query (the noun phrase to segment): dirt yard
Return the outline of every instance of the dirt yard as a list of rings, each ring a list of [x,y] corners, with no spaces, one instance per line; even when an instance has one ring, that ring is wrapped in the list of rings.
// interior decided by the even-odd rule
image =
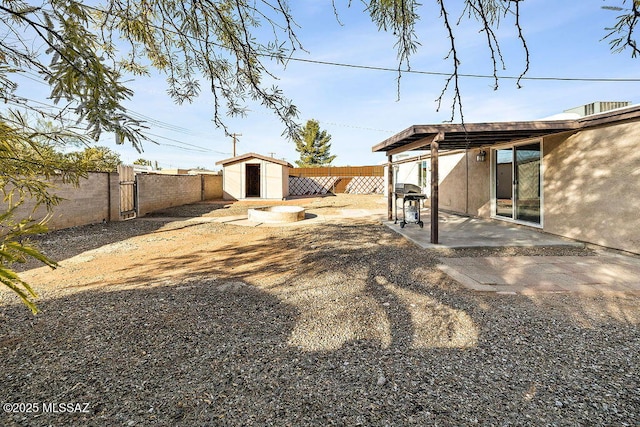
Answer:
[[[38,290],[40,314],[34,316],[9,292],[0,289],[0,396],[2,425],[235,425],[640,425],[640,298],[636,296],[536,295],[488,295],[464,289],[435,268],[440,256],[583,254],[583,249],[513,249],[437,251],[421,250],[384,227],[374,215],[386,213],[386,201],[378,196],[338,196],[288,201],[303,206],[314,220],[291,226],[249,227],[216,220],[245,214],[249,207],[266,203],[203,203],[172,209],[133,221],[95,225],[53,232],[37,240],[42,249],[61,264],[56,271],[30,264],[21,275]]]

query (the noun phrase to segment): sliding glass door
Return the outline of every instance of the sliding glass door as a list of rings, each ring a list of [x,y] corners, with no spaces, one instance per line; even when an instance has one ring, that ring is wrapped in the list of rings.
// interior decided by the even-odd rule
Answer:
[[[540,143],[534,143],[515,147],[515,177],[516,175],[515,190],[516,199],[515,206],[515,219],[533,223],[540,224],[541,214],[541,154]]]
[[[509,148],[494,150],[494,178],[495,216],[502,217],[541,225],[541,147],[540,143],[531,143],[533,144],[519,145]]]
[[[496,216],[513,218],[513,148],[496,150],[495,177],[495,182]]]

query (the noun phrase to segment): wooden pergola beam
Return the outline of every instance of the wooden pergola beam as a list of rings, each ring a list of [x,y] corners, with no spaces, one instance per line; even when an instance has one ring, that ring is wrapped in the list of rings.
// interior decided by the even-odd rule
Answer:
[[[393,219],[393,194],[394,190],[393,175],[393,170],[392,155],[388,155],[387,171],[388,191],[388,199],[387,203],[388,207],[388,219],[389,221]]]
[[[434,136],[430,144],[431,154],[431,185],[430,206],[431,210],[430,215],[431,216],[430,223],[430,242],[433,244],[439,244],[439,226],[438,228],[439,217],[438,213],[439,207],[439,164],[438,159],[439,143],[444,140],[445,136],[443,132],[440,132]]]
[[[412,150],[416,150],[428,147],[433,137],[425,137],[413,142],[391,150],[385,153],[389,156],[402,153],[406,151]]]

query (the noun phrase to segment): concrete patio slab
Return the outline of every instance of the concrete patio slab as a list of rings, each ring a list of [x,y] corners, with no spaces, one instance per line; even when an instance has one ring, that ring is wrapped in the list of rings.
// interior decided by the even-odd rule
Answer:
[[[464,286],[475,291],[514,294],[557,293],[585,293],[594,294],[613,293],[617,294],[624,293],[640,294],[640,258],[615,254],[601,253],[594,256],[547,257],[543,256],[517,257],[440,258],[439,269]]]
[[[438,268],[463,286],[479,292],[494,292],[500,294],[575,293],[600,294],[607,293],[622,294],[629,293],[640,294],[640,257],[601,252],[593,256],[530,256],[441,258]],[[439,219],[439,244],[430,244],[430,228],[427,222],[422,229],[417,224],[408,224],[403,228],[391,221],[384,222],[387,227],[425,249],[441,249],[483,247],[584,247],[583,243],[548,234],[536,229],[498,221],[464,217],[440,212]],[[428,219],[428,213],[422,213],[422,219]]]
[[[439,244],[435,245],[430,242],[430,227],[428,221],[429,215],[426,209],[421,215],[422,219],[427,221],[422,229],[416,224],[408,224],[403,228],[391,221],[383,222],[386,226],[423,248],[436,249],[480,247],[520,247],[553,246],[584,247],[583,243],[578,242],[545,233],[534,228],[498,221],[460,216],[441,212],[439,216]]]

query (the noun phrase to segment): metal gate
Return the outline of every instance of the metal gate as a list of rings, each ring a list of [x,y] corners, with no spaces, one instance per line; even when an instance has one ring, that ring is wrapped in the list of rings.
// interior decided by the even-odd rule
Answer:
[[[131,219],[136,217],[137,208],[136,201],[136,183],[134,171],[132,166],[118,165],[117,170],[119,177],[120,203],[120,216],[121,220]]]

